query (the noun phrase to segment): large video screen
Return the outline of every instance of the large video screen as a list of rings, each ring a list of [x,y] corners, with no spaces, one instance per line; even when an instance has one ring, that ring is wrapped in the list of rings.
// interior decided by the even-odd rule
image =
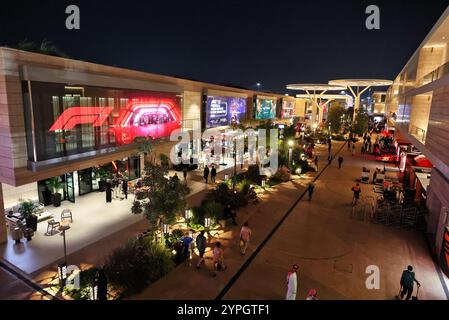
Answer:
[[[208,96],[207,103],[206,118],[207,116],[207,128],[230,125],[235,123],[238,124],[245,117],[246,111],[246,99],[244,98],[215,96]]]
[[[281,116],[284,119],[288,119],[294,117],[294,110],[295,102],[292,100],[283,100]]]
[[[181,102],[176,93],[153,92],[149,91],[103,88],[86,86],[82,87],[70,87],[60,84],[33,82],[32,87],[34,115],[34,122],[37,159],[41,161],[113,147],[116,147],[133,143],[136,137],[149,137],[156,139],[170,136],[174,130],[181,128],[182,119],[181,114]],[[32,116],[26,112],[27,126],[31,127]],[[29,145],[34,146],[31,139]]]
[[[265,119],[274,119],[276,116],[276,100],[274,99],[257,99],[256,103],[255,118],[256,119],[260,120]]]

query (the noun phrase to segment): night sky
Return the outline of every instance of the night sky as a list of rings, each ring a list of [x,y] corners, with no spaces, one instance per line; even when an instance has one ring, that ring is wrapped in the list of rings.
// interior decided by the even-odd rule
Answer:
[[[379,78],[394,79],[441,15],[449,2],[437,0],[419,1],[357,1],[353,0],[337,1],[303,1],[254,1],[250,0],[230,1],[209,0],[205,1],[96,1],[59,1],[8,1],[2,3],[0,15],[0,44],[13,46],[25,39],[38,41],[49,40],[72,58],[99,63],[221,84],[230,84],[255,89],[257,81],[261,83],[263,90],[284,93],[286,83],[323,82],[338,78]],[[65,7],[70,4],[78,4],[81,10],[81,31],[70,31],[65,28]],[[381,12],[381,30],[368,31],[365,27],[365,8],[371,4],[379,5]]]

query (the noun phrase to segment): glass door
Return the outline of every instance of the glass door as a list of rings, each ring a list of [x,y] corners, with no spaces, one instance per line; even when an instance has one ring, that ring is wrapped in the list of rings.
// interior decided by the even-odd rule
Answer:
[[[66,197],[69,202],[75,203],[75,197],[74,182],[73,173],[74,172],[65,174]]]
[[[90,167],[89,169],[81,170],[78,171],[78,177],[79,195],[81,196],[92,192],[92,170]]]

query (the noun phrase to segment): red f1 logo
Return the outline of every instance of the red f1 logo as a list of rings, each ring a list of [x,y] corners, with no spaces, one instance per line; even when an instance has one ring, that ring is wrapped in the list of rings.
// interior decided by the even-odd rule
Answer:
[[[113,107],[73,107],[66,110],[63,113],[52,126],[49,131],[72,130],[76,126],[82,124],[92,124],[94,128],[101,126],[106,120],[113,109]]]

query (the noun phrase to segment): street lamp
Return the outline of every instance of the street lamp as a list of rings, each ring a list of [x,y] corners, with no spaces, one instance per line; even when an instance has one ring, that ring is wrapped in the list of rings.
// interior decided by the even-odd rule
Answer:
[[[289,149],[289,167],[291,170],[292,162],[292,151],[294,143],[294,141],[290,140],[288,141]]]
[[[67,264],[64,260],[64,262],[59,263],[58,268],[58,277],[61,289],[64,288],[67,277]]]
[[[70,229],[70,225],[68,224],[62,224],[59,228],[60,232],[61,230],[61,235],[63,238],[64,257],[64,263],[67,264],[67,256],[66,243],[66,239],[65,232]]]
[[[264,177],[261,182],[261,186],[264,187],[265,187],[266,183],[266,179]]]

